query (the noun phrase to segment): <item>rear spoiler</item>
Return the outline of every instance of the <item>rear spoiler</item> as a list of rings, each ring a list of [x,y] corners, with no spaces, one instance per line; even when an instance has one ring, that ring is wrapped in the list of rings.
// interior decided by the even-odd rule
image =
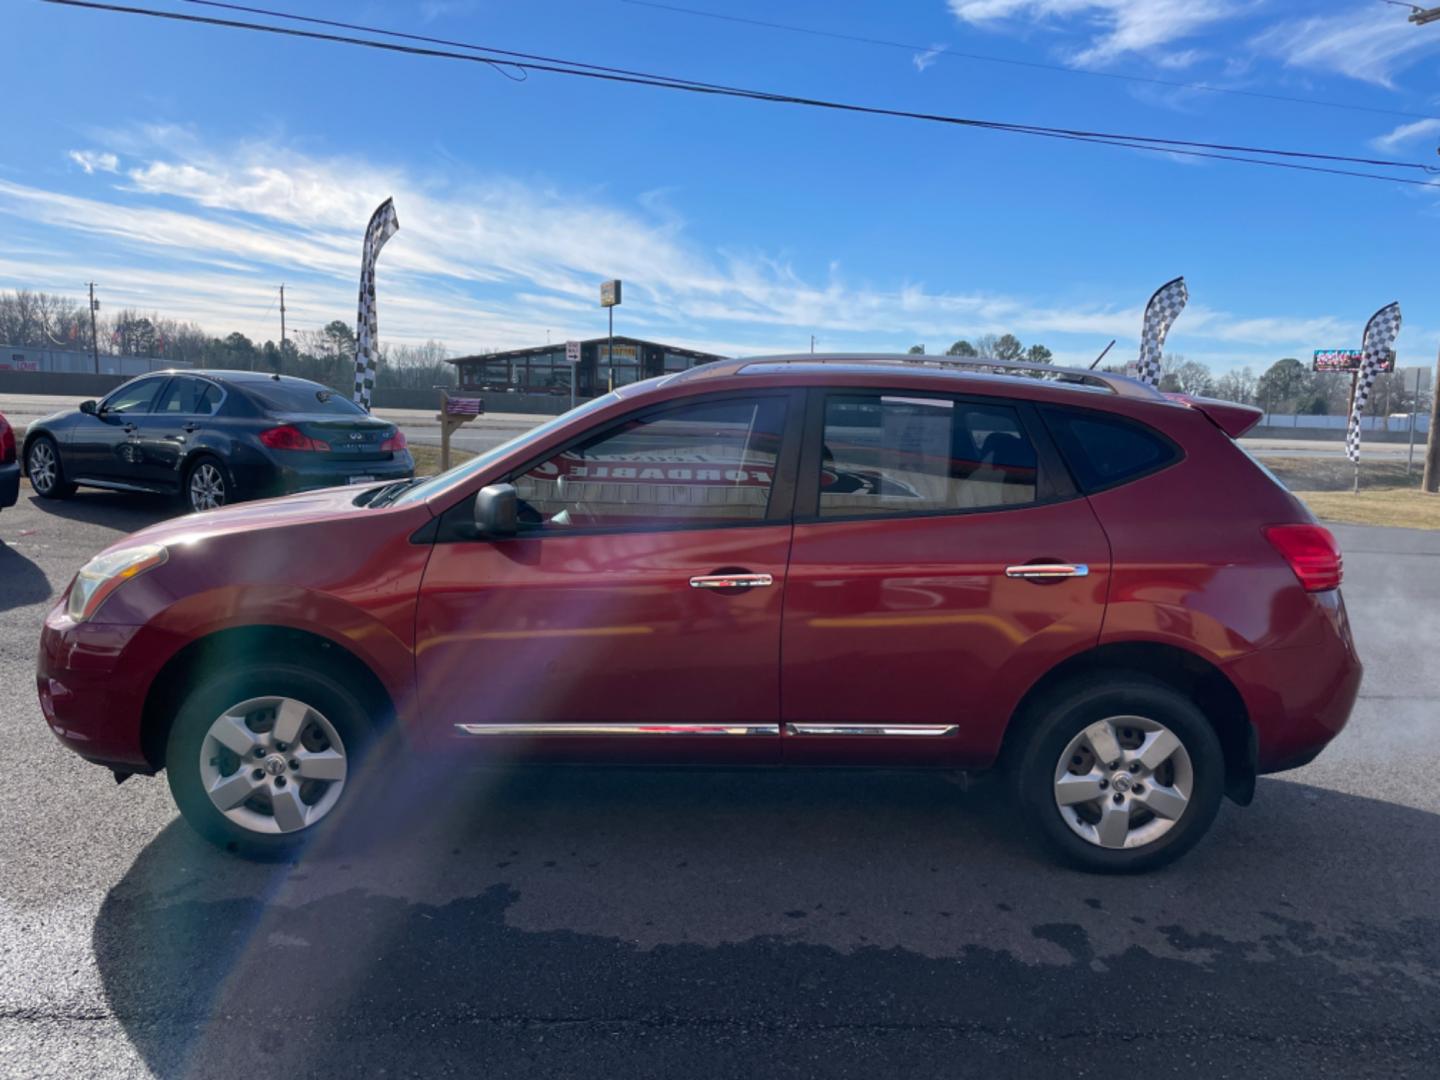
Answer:
[[[1175,393],[1167,393],[1163,395],[1168,399],[1195,409],[1200,412],[1233,439],[1238,439],[1253,428],[1264,417],[1262,409],[1236,403]]]

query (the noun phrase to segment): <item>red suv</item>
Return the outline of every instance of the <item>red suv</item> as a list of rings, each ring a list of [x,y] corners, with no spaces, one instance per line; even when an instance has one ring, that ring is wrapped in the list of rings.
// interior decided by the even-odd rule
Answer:
[[[1154,867],[1191,847],[1211,824],[1223,795],[1248,803],[1256,775],[1307,763],[1346,724],[1362,675],[1340,594],[1341,558],[1332,536],[1234,441],[1260,414],[1241,405],[1169,397],[1131,379],[1036,365],[807,355],[715,363],[610,393],[436,478],[318,492],[186,516],[122,539],[85,566],[45,621],[36,680],[45,717],[64,744],[121,775],[165,770],[184,817],[208,838],[254,855],[286,850],[334,821],[361,780],[359,762],[374,746],[509,760],[981,769],[1001,765],[1036,832],[1072,862],[1102,871]]]

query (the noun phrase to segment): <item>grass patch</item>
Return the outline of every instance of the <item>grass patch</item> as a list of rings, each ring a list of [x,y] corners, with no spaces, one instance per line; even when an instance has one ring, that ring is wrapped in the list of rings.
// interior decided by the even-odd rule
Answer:
[[[1354,493],[1354,465],[1342,458],[1265,457],[1264,464],[1321,519],[1342,523],[1430,529],[1440,529],[1440,496],[1420,492],[1420,470],[1418,466],[1407,479],[1404,461],[1362,461],[1360,468],[1360,492]]]
[[[435,475],[441,471],[440,462],[440,448],[436,446],[411,444],[409,448],[415,463],[415,472],[417,476]],[[451,467],[468,460],[476,455],[452,447],[450,458]]]

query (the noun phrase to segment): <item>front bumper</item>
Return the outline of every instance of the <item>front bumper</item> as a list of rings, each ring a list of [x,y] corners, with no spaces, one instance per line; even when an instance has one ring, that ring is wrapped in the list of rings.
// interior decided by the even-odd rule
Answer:
[[[18,461],[7,465],[0,465],[0,508],[12,507],[18,500],[20,477],[20,465]]]
[[[145,701],[159,659],[153,632],[144,627],[75,622],[66,615],[63,598],[45,618],[37,661],[36,680],[41,707],[48,726],[60,742],[87,760],[120,771],[154,773],[157,766],[146,759],[141,733]]]

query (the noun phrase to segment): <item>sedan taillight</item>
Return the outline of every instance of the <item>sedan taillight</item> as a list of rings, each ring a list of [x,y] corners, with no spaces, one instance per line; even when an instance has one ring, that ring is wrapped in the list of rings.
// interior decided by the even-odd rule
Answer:
[[[307,436],[293,425],[283,425],[260,432],[259,439],[264,445],[272,449],[294,451],[327,452],[331,449],[329,443]]]
[[[13,428],[4,418],[0,416],[0,465],[7,465],[13,463],[16,459],[16,443]]]
[[[1339,546],[1327,528],[1313,524],[1269,525],[1262,530],[1266,539],[1286,560],[1303,588],[1311,593],[1339,588],[1343,575],[1343,559]]]
[[[407,449],[407,442],[406,437],[402,431],[396,429],[392,436],[384,441],[380,448],[383,451],[399,452]]]

